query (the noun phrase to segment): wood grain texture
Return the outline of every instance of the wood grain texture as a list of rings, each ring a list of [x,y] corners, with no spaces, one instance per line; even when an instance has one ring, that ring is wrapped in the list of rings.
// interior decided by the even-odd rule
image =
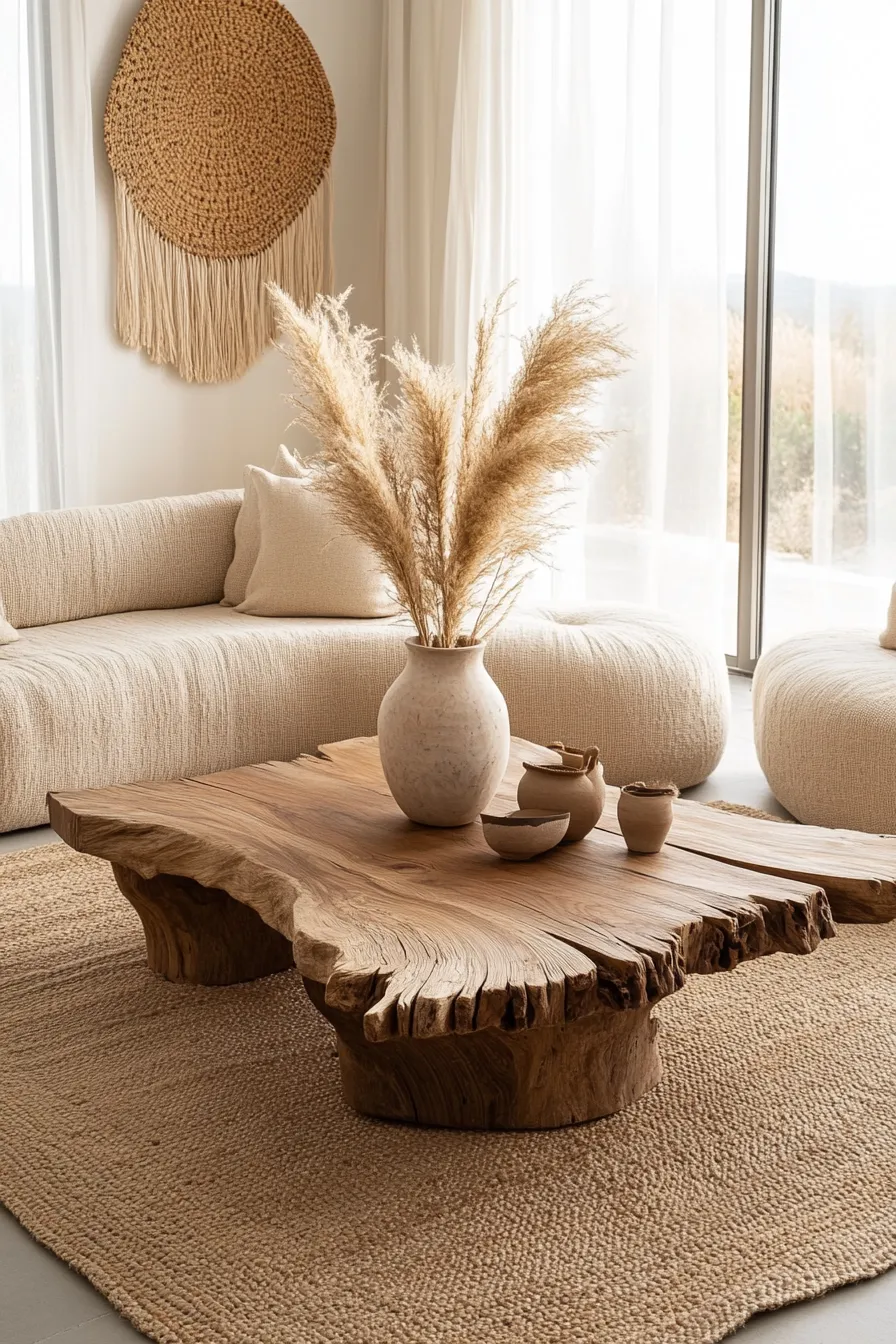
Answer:
[[[50,795],[54,828],[75,848],[98,855],[150,879],[164,873],[227,892],[292,942],[301,974],[324,986],[332,1008],[364,1014],[365,1036],[373,1041],[413,1035],[428,1037],[500,1026],[546,1025],[583,1016],[599,1007],[642,1008],[680,987],[689,973],[717,971],[774,950],[809,952],[832,930],[827,901],[818,886],[745,871],[670,848],[656,856],[631,857],[618,837],[603,831],[518,869],[491,855],[476,826],[445,831],[414,826],[402,816],[387,791],[372,738],[324,748],[328,758],[264,764],[197,779]],[[511,798],[524,755],[540,750],[517,740],[502,793]],[[709,810],[712,825],[736,820]]]
[[[265,974],[282,944],[259,948],[254,932],[223,937],[207,914],[216,908],[232,919],[224,892],[292,946],[295,961],[322,1011],[338,1026],[346,1094],[366,1111],[447,1124],[554,1124],[606,1113],[652,1086],[658,1066],[649,1019],[651,1005],[682,986],[690,974],[720,971],[774,951],[808,953],[834,932],[826,895],[819,885],[757,873],[671,847],[654,856],[631,856],[618,836],[605,830],[522,866],[503,864],[487,847],[478,826],[446,830],[415,826],[400,813],[385,785],[374,739],[325,746],[323,757],[248,767],[202,778],[50,795],[51,823],[69,844],[128,870],[124,894],[156,906],[140,913],[157,957],[193,978],[231,974],[223,941],[237,970],[258,958]],[[511,802],[523,763],[544,749],[516,740],[498,801]],[[189,922],[188,952],[179,925]],[[481,1074],[476,1090],[463,1080]]]
[[[792,825],[715,810],[687,800],[676,800],[673,823],[667,844],[681,850],[751,870],[824,887],[835,919],[847,922],[886,922],[896,917],[896,837],[810,826]],[[620,835],[616,812],[619,790],[608,787],[606,806],[598,826],[607,833]]]

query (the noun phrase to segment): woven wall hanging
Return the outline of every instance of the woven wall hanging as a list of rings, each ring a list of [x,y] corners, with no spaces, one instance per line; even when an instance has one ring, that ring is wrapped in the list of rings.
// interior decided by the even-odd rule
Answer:
[[[125,345],[144,350],[154,362],[173,364],[185,379],[210,383],[233,378],[245,371],[275,333],[265,281],[274,280],[301,303],[332,287],[330,161],[337,126],[333,97],[324,69],[306,34],[279,0],[147,0],[134,22],[110,91],[105,116],[105,144],[114,175],[118,236],[117,329]]]

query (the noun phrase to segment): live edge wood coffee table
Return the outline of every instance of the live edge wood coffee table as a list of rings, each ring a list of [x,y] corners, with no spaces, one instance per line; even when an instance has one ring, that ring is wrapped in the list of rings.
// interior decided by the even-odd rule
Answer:
[[[883,920],[896,915],[896,841],[871,836],[786,826],[678,802],[669,844],[659,856],[631,857],[617,833],[614,789],[598,829],[584,841],[524,864],[505,864],[486,847],[479,826],[439,831],[406,821],[386,789],[374,739],[359,739],[322,748],[323,757],[237,769],[202,778],[49,795],[51,824],[73,848],[110,860],[119,886],[143,921],[150,967],[170,979],[220,986],[298,966],[311,999],[337,1031],[345,1097],[357,1110],[377,1116],[447,1126],[493,1128],[554,1127],[610,1114],[634,1101],[657,1082],[661,1069],[651,1009],[659,999],[682,988],[689,974],[722,971],[770,952],[808,953],[833,932],[832,917]],[[501,795],[510,805],[524,760],[544,750],[516,740]]]

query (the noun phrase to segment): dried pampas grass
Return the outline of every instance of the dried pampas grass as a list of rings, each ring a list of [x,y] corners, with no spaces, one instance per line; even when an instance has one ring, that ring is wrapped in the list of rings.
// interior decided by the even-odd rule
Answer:
[[[557,505],[566,474],[590,460],[604,439],[586,414],[601,383],[618,375],[625,352],[601,302],[578,287],[556,300],[549,315],[522,340],[522,362],[504,398],[490,411],[492,353],[507,291],[486,307],[477,327],[474,356],[465,394],[450,368],[430,365],[417,346],[395,345],[389,359],[398,377],[393,405],[376,379],[376,332],[351,324],[345,306],[348,293],[335,297],[320,295],[304,310],[273,284],[270,289],[298,393],[291,398],[297,422],[317,436],[323,451],[311,464],[315,486],[333,502],[345,526],[372,547],[425,646],[450,647],[486,639],[510,609],[531,569],[558,531]]]

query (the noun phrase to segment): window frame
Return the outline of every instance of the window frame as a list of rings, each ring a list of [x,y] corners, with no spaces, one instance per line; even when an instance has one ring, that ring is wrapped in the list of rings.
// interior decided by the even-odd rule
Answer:
[[[736,650],[726,658],[730,669],[751,675],[761,652],[765,573],[772,339],[777,126],[781,0],[752,0],[752,16],[747,208],[744,307],[743,405],[741,441]]]

